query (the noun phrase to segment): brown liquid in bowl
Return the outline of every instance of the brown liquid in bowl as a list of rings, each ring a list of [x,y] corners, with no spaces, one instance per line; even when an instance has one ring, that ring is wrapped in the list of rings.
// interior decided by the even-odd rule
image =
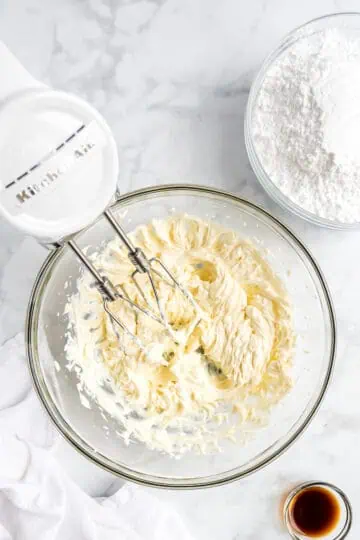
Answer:
[[[340,518],[340,506],[336,497],[326,488],[313,486],[315,487],[306,488],[298,493],[292,502],[290,510],[291,519],[293,526],[303,534],[313,538],[324,536],[334,530],[338,523]]]

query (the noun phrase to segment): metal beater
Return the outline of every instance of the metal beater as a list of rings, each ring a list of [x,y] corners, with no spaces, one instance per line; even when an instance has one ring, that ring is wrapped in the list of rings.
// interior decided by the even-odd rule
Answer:
[[[148,308],[145,308],[133,301],[111,282],[108,277],[102,275],[95,267],[86,255],[81,250],[74,240],[66,241],[68,245],[91,273],[95,279],[99,290],[103,297],[104,301],[103,305],[105,310],[110,317],[113,323],[117,324],[144,352],[146,348],[139,338],[122,322],[116,313],[112,309],[112,303],[119,299],[125,302],[133,308],[137,313],[142,313],[151,318],[163,326],[171,337],[176,342],[176,335],[172,329],[170,324],[166,317],[163,305],[156,286],[153,275],[161,279],[166,279],[169,285],[177,288],[193,307],[197,317],[192,325],[192,329],[196,327],[200,320],[199,309],[191,294],[184,288],[159,258],[153,257],[149,259],[139,247],[135,247],[121,226],[116,220],[111,210],[107,209],[103,214],[111,226],[119,236],[126,247],[128,251],[128,256],[135,269],[131,276],[131,278]],[[137,274],[146,274],[155,298],[157,309],[157,315],[154,311],[145,293],[136,278]],[[159,266],[165,274],[165,278],[155,267],[155,264]]]

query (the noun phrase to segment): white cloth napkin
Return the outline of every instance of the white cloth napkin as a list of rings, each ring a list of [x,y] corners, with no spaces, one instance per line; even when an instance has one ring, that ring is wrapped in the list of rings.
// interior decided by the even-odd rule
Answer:
[[[4,344],[0,351],[0,540],[144,540],[190,540],[194,537],[189,533],[178,513],[169,505],[158,499],[155,493],[135,485],[127,484],[111,497],[100,499],[93,499],[83,492],[67,475],[53,455],[52,450],[58,436],[42,408],[32,387],[24,355],[23,335],[19,335]]]

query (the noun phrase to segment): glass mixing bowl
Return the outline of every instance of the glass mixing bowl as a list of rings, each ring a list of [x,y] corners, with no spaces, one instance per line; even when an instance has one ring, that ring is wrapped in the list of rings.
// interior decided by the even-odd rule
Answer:
[[[309,423],[323,398],[333,368],[335,349],[335,319],[330,297],[325,281],[313,257],[292,232],[262,209],[236,196],[206,187],[177,185],[150,188],[124,195],[112,206],[127,232],[155,218],[164,218],[174,213],[186,213],[219,223],[254,241],[284,282],[293,301],[295,330],[298,336],[293,371],[294,387],[281,403],[273,409],[269,425],[259,430],[255,438],[244,446],[227,442],[222,453],[206,456],[189,453],[178,459],[148,449],[142,444],[136,442],[127,446],[116,432],[119,428],[112,418],[105,422],[100,409],[94,402],[90,410],[81,404],[77,387],[77,375],[66,368],[66,358],[64,350],[67,321],[63,314],[68,294],[76,291],[76,282],[83,268],[70,249],[65,246],[50,254],[42,267],[32,291],[27,320],[27,350],[31,373],[39,396],[51,418],[65,438],[87,458],[111,472],[130,480],[157,487],[190,488],[218,485],[244,476],[266,465],[288,448]],[[115,235],[103,217],[77,236],[79,245],[97,249]]]
[[[360,39],[360,13],[336,13],[317,18],[295,29],[284,38],[277,47],[265,60],[252,84],[247,104],[244,129],[245,133],[245,143],[250,163],[258,180],[269,195],[284,208],[311,223],[332,229],[345,230],[356,230],[360,228],[360,223],[344,223],[323,218],[302,208],[290,199],[275,185],[263,166],[260,157],[257,152],[253,137],[252,128],[253,116],[256,106],[258,95],[268,71],[279,58],[283,54],[297,42],[304,38],[316,39],[317,34],[327,29],[337,28],[351,37]]]

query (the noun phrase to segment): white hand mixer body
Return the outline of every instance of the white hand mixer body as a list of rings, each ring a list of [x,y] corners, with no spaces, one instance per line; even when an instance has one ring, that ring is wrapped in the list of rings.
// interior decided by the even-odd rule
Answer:
[[[109,206],[116,192],[118,173],[118,158],[116,145],[110,129],[101,115],[92,107],[81,99],[66,93],[55,91],[34,79],[23,67],[7,48],[0,41],[0,153],[0,214],[21,231],[34,237],[40,242],[60,246],[66,243],[92,274],[104,299],[104,308],[112,320],[144,350],[144,346],[112,310],[112,303],[120,298],[138,312],[145,314],[164,326],[168,333],[176,340],[175,334],[166,318],[165,313],[154,279],[165,279],[170,286],[177,287],[193,306],[197,325],[200,311],[192,297],[158,258],[148,259],[141,249],[134,246],[115,218]],[[102,213],[128,249],[128,255],[135,268],[132,277],[144,301],[143,305],[134,302],[128,297],[106,277],[102,275],[77,245],[74,235],[95,221]],[[151,287],[152,297],[148,298],[143,292],[136,278],[139,273],[146,274]]]

